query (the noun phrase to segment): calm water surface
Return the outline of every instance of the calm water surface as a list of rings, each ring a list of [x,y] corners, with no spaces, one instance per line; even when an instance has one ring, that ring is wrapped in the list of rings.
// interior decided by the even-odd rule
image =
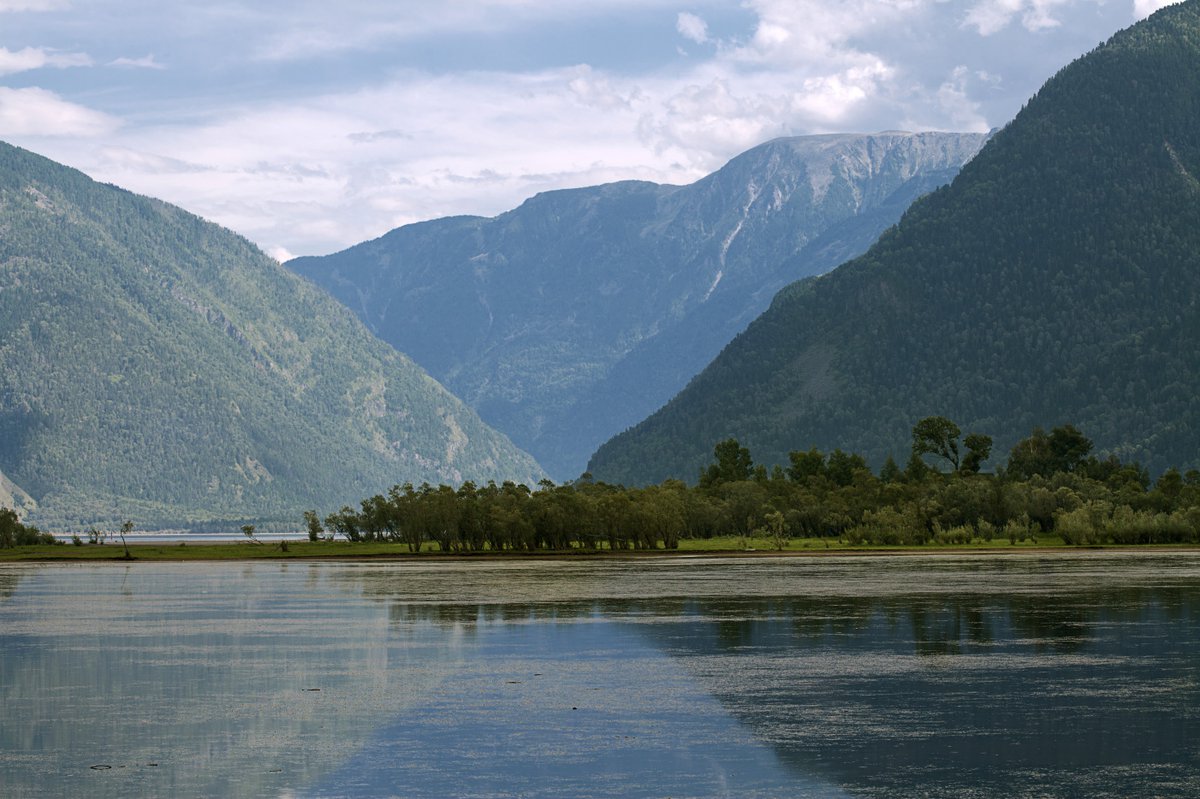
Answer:
[[[1200,796],[1200,556],[1185,554],[1074,554],[1044,557],[796,558],[504,562],[175,564],[0,566],[0,795],[7,797],[608,797],[1057,797]]]

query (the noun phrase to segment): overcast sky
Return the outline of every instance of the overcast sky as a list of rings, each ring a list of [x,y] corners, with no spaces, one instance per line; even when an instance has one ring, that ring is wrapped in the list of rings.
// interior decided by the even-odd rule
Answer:
[[[1159,0],[482,0],[0,0],[0,138],[83,170],[95,178],[170,201],[241,232],[278,257],[332,252],[409,222],[455,214],[495,215],[539,191],[632,178],[684,184],[711,172],[737,153],[779,135],[890,130],[984,130],[1005,124],[1049,75],[1123,28],[1170,2]]]

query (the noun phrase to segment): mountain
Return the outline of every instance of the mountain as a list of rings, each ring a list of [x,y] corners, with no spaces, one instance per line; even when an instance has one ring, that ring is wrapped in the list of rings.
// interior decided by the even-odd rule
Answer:
[[[949,416],[964,429],[995,436],[997,461],[1034,427],[1073,423],[1094,440],[1099,451],[1140,460],[1152,470],[1200,462],[1200,88],[1200,1],[1167,7],[1060,71],[948,186],[920,200],[866,254],[826,275],[791,285],[678,396],[659,412],[601,447],[588,466],[598,478],[629,483],[655,482],[672,475],[693,480],[717,441],[733,435],[762,463],[786,463],[788,451],[836,447],[865,454],[877,465],[889,454],[904,462],[914,422],[927,415]]]
[[[948,181],[983,144],[985,134],[889,133],[776,139],[738,157],[716,173],[686,187],[629,182],[539,194],[512,211],[494,218],[458,217],[405,226],[374,240],[326,257],[293,259],[287,266],[325,288],[349,306],[379,336],[410,355],[559,478],[574,478],[598,444],[664,404],[761,311],[780,288],[799,277],[820,273],[861,252],[920,195]]]
[[[286,270],[241,237],[169,205],[94,182],[85,175],[15,147],[0,143],[0,478],[0,498],[24,508],[33,522],[56,528],[127,518],[142,526],[187,525],[243,518],[296,518],[304,508],[337,506],[403,481],[509,478],[536,480],[540,467],[404,356],[371,335],[343,306]]]

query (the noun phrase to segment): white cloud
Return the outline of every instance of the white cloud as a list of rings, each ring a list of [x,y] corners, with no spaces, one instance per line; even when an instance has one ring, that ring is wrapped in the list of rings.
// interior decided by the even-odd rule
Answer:
[[[144,69],[163,70],[167,67],[156,60],[154,54],[150,54],[140,58],[120,57],[108,62],[108,66],[127,68]]]
[[[964,22],[965,26],[974,27],[981,36],[992,36],[1007,27],[1019,15],[1023,27],[1031,33],[1060,26],[1061,21],[1054,16],[1054,10],[1069,3],[1071,0],[981,0],[970,9]]]
[[[96,41],[65,45],[95,52],[171,52],[171,71],[155,82],[142,107],[129,104],[147,84],[131,71],[105,70],[114,90],[87,96],[137,110],[137,126],[70,103],[70,73],[55,75],[57,95],[39,89],[0,93],[0,135],[21,135],[20,143],[107,181],[172,202],[240,231],[278,257],[336,250],[406,223],[452,214],[498,214],[540,191],[629,179],[682,183],[699,178],[743,150],[776,136],[890,129],[982,130],[1005,123],[1043,78],[1077,55],[1081,29],[1093,43],[1127,22],[1131,5],[1095,0],[743,0],[735,16],[717,13],[715,1],[696,0],[691,13],[679,11],[679,0],[466,0],[443,4],[350,0],[334,12],[325,0],[294,0],[285,18],[247,0],[232,0],[193,9],[207,40],[236,40],[221,65],[227,76],[240,69],[251,78],[205,89],[195,52],[154,37],[122,37],[97,29]],[[470,53],[439,61],[439,73],[404,69],[388,57],[390,43],[412,41],[411,52],[452,41],[454,33],[489,34],[500,44],[510,32],[529,44],[580,28],[581,15],[595,15],[609,34],[635,9],[659,29],[662,57],[649,69],[606,69],[596,64],[563,64],[561,37],[540,56],[530,44],[530,63],[550,64],[522,72],[464,71]],[[107,61],[110,66],[161,68],[154,56]],[[314,55],[337,64],[314,85]],[[685,58],[674,55],[676,46],[704,42]],[[355,47],[374,49],[365,60],[357,53],[336,54]],[[181,89],[167,96],[167,81],[177,79]],[[275,58],[269,69],[248,60]],[[359,59],[371,68],[355,74]]]
[[[1165,7],[1171,5],[1181,2],[1181,0],[1134,0],[1134,12],[1135,18],[1140,20]]]
[[[620,108],[631,109],[640,96],[639,90],[633,89],[624,94],[615,88],[608,78],[585,65],[571,70],[577,75],[568,81],[567,86],[580,103],[596,108],[613,109]]]
[[[980,114],[980,104],[972,100],[967,88],[969,69],[961,64],[953,70],[949,79],[940,86],[937,93],[937,98],[941,109],[949,119],[955,129],[964,130],[984,131],[988,129],[987,120]],[[986,73],[977,77],[986,81]],[[934,126],[921,126],[925,128]]]
[[[268,254],[273,258],[280,263],[284,263],[296,257],[295,255],[284,247],[280,246],[275,246],[267,250]]]
[[[833,3],[822,0],[747,0],[746,4],[758,14],[758,22],[753,37],[749,43],[737,49],[735,55],[745,60],[783,65],[844,66],[878,58],[860,51],[852,43],[859,35],[872,31],[885,30],[921,12],[933,0],[849,0]]]
[[[38,48],[27,47],[14,52],[0,46],[0,76],[39,69],[45,67],[63,68],[87,66],[92,65],[92,59],[85,53],[62,52]]]
[[[698,44],[705,44],[708,40],[708,30],[707,23],[700,17],[687,12],[680,12],[677,17],[676,30],[685,38]]]
[[[94,137],[112,133],[119,125],[119,121],[110,116],[64,100],[55,93],[39,88],[14,89],[0,86],[0,136],[65,136]]]

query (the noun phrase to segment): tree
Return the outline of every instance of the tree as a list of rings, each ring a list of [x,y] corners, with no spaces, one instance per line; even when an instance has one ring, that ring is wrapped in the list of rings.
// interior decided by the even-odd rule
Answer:
[[[899,482],[903,479],[903,474],[896,463],[893,457],[889,454],[879,473],[879,479],[885,483],[894,483]]]
[[[807,452],[797,451],[789,452],[790,467],[786,470],[788,477],[796,483],[805,483],[810,477],[823,476],[826,468],[824,455],[814,447]]]
[[[967,450],[959,470],[962,474],[977,474],[982,464],[990,455],[993,442],[991,436],[975,433],[966,435],[963,443]]]
[[[940,457],[948,461],[956,472],[960,466],[960,461],[958,439],[962,430],[954,423],[943,416],[932,416],[919,420],[912,430],[912,453],[918,457],[929,454]]]
[[[241,530],[244,536],[250,541],[257,544],[263,543],[255,537],[255,525],[251,524],[245,524],[247,525],[242,525]]]
[[[783,513],[778,511],[771,511],[764,516],[764,525],[755,531],[756,535],[765,537],[769,540],[776,550],[781,551],[787,547],[789,540],[786,528],[785,517]]]
[[[320,540],[324,529],[320,519],[315,510],[309,510],[304,512],[304,518],[308,534],[309,541],[316,542]]]
[[[1071,424],[1053,428],[1048,435],[1039,427],[1034,429],[1029,437],[1018,442],[1011,450],[1006,473],[1011,477],[1023,480],[1036,475],[1048,477],[1060,472],[1073,472],[1083,466],[1093,446],[1092,442]]]
[[[919,454],[914,451],[910,456],[903,473],[905,480],[914,483],[918,483],[925,479],[931,470]]]
[[[868,464],[861,455],[845,453],[839,448],[830,453],[826,470],[827,475],[832,482],[841,487],[850,486],[854,481],[855,475],[859,472],[865,471],[869,472]]]
[[[710,465],[701,475],[700,481],[701,487],[712,488],[726,483],[749,480],[753,472],[753,462],[748,448],[741,446],[735,438],[729,438],[717,444],[714,449],[715,463]]]
[[[131,520],[127,520],[121,525],[120,534],[124,550],[124,559],[129,560],[133,559],[126,540],[126,535],[132,532],[134,524]]]

